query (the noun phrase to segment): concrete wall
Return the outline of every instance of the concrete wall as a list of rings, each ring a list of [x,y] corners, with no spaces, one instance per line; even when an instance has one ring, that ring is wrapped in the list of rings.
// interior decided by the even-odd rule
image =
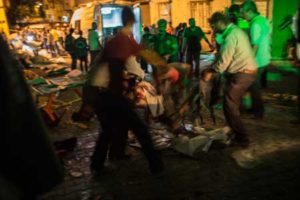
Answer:
[[[150,5],[148,4],[141,4],[140,9],[141,7],[141,20],[142,24],[146,25],[147,26],[151,25],[150,12]]]
[[[225,8],[230,6],[231,4],[231,0],[214,0],[212,1],[211,2],[211,14],[213,14],[215,12],[220,11],[224,11]]]
[[[178,25],[181,22],[188,22],[188,20],[191,16],[191,9],[190,0],[172,0],[171,18],[174,27]],[[224,11],[225,7],[227,7],[231,4],[231,0],[213,0],[208,2],[210,2],[210,8],[209,13],[211,14],[216,11]],[[158,4],[161,2],[166,2],[166,0],[151,0],[149,4],[150,6],[150,14],[151,24],[156,23],[159,18],[159,11]],[[196,21],[197,23],[197,18]]]
[[[151,24],[156,24],[157,20],[158,22],[159,16],[159,10],[157,2],[153,1],[152,1],[149,3],[150,7],[150,18]]]
[[[183,0],[173,0],[172,3],[172,23],[175,28],[178,24],[182,22],[186,22],[187,24],[189,17],[190,19],[191,14],[190,12],[190,8],[189,1]]]

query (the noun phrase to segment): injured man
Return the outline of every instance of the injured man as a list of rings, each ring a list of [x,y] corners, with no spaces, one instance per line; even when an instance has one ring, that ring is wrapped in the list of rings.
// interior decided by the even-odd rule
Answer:
[[[152,117],[157,117],[164,113],[163,98],[162,96],[157,94],[156,89],[149,83],[144,80],[145,74],[140,65],[136,60],[136,57],[132,56],[126,60],[125,69],[123,73],[123,83],[126,89],[123,94],[134,101],[138,107],[142,107],[147,108],[150,112]],[[86,83],[83,87],[83,94],[82,103],[81,107],[79,111],[74,113],[72,117],[73,121],[89,121],[94,115],[93,109],[93,105],[96,103],[95,100],[96,95],[99,90],[99,88],[103,89],[108,87],[110,81],[109,78],[109,71],[107,63],[102,63],[101,66],[95,66],[89,71]]]

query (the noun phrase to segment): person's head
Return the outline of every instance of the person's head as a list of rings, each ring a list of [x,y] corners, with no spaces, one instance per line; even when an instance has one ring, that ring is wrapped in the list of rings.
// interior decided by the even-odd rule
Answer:
[[[95,30],[97,29],[97,23],[96,22],[92,22],[92,29]]]
[[[73,34],[74,32],[74,28],[70,28],[69,31],[70,34]]]
[[[255,16],[259,14],[257,7],[255,3],[256,2],[250,1],[245,1],[241,6],[240,12],[242,17],[249,21],[253,19]]]
[[[237,23],[237,19],[240,17],[240,6],[236,4],[233,4],[229,7],[228,12],[228,16],[231,21],[231,22],[236,23]]]
[[[133,26],[133,25],[135,22],[135,18],[134,14],[132,10],[129,6],[125,6],[122,11],[121,18],[122,18],[122,22],[123,26]]]
[[[145,33],[149,33],[150,31],[149,27],[147,26],[146,25],[143,29],[144,34]]]
[[[81,37],[83,34],[83,33],[80,29],[78,33]]]
[[[120,31],[122,28],[123,27],[117,26],[119,27],[115,27],[113,30],[113,35],[117,35]]]
[[[208,20],[211,27],[214,31],[214,32],[218,33],[222,33],[226,28],[230,22],[230,21],[226,15],[221,12],[216,12],[208,19],[210,20]]]
[[[195,24],[195,19],[194,18],[190,18],[189,21],[190,28],[191,27],[195,27],[196,23]]]
[[[185,21],[183,24],[182,22],[182,27],[185,29],[187,27],[187,23]]]
[[[163,34],[166,33],[167,23],[168,22],[164,19],[159,19],[157,23],[158,27],[158,30],[159,34]]]

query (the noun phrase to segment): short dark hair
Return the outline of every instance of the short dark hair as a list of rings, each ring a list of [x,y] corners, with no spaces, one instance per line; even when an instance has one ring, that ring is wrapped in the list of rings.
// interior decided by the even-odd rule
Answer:
[[[220,12],[215,12],[208,20],[210,24],[214,24],[220,21],[226,24],[229,24],[230,22],[230,21],[226,15],[224,13]]]
[[[143,31],[146,32],[150,32],[150,30],[148,26],[147,26],[143,28]]]
[[[125,6],[122,11],[121,18],[122,16],[122,24],[125,26],[129,24],[130,23],[132,23],[132,25],[135,21],[135,17],[131,7],[127,6]]]
[[[236,4],[232,4],[229,8],[228,10],[230,13],[239,12],[240,10],[240,6]]]
[[[167,21],[164,19],[159,19],[157,23],[158,26],[166,26],[167,25]]]
[[[75,32],[74,31],[74,28],[70,28],[69,31],[71,33]]]
[[[259,14],[257,7],[254,1],[246,1],[241,5],[241,9],[242,8],[246,11],[250,11],[250,10],[255,13]]]

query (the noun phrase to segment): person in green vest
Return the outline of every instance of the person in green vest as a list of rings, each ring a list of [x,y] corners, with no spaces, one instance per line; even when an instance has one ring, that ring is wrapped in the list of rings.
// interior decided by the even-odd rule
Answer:
[[[261,89],[262,87],[266,87],[267,83],[267,74],[266,67],[270,64],[271,56],[271,28],[268,19],[263,16],[259,13],[255,2],[251,1],[247,1],[242,4],[241,9],[241,13],[244,18],[250,23],[250,29],[249,33],[250,37],[250,41],[252,46],[253,54],[255,55],[255,59],[258,66],[257,80],[250,88],[250,92],[252,103],[252,107],[248,111],[254,114],[255,118],[260,119],[264,118],[264,106],[262,98]]]
[[[166,32],[167,25],[167,21],[165,19],[161,19],[157,21],[158,27],[158,33],[159,34],[155,35],[154,49],[158,54],[166,59],[168,63],[175,62],[179,61],[178,60],[178,53],[179,51],[178,42],[175,36],[171,35]]]
[[[195,77],[199,77],[200,63],[199,64],[200,57],[200,53],[202,48],[201,45],[201,41],[203,38],[212,50],[213,48],[213,47],[205,35],[205,34],[200,27],[196,26],[195,19],[190,17],[189,22],[190,27],[186,28],[184,33],[183,48],[186,52],[187,56],[187,63],[189,63],[192,67],[193,65],[193,61],[195,61],[195,74],[194,72]]]
[[[92,23],[92,28],[89,30],[88,35],[88,39],[90,55],[90,63],[92,64],[97,56],[101,51],[102,47],[99,40],[99,34],[97,28],[97,23],[95,22]]]

